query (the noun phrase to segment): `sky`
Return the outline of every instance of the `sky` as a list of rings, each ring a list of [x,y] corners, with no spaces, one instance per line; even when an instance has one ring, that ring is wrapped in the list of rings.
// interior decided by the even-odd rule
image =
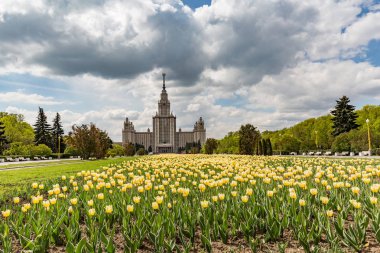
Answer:
[[[107,132],[114,141],[121,141],[121,131],[126,117],[133,121],[137,131],[143,131],[152,126],[152,116],[157,112],[157,104],[162,86],[162,72],[166,73],[166,85],[173,113],[177,116],[177,128],[190,131],[198,117],[204,117],[208,137],[221,138],[230,131],[237,131],[242,124],[251,123],[261,131],[281,129],[311,117],[321,116],[329,113],[340,96],[347,95],[358,109],[367,104],[380,104],[380,1],[364,0],[315,0],[310,1],[298,0],[127,0],[55,0],[0,0],[0,111],[23,114],[28,123],[35,124],[39,106],[43,108],[51,122],[56,112],[60,112],[65,131],[68,132],[73,124],[87,124],[92,122]]]

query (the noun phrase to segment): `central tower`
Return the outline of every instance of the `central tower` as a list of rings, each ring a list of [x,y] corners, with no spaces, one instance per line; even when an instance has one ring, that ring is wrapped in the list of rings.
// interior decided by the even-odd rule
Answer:
[[[163,80],[163,84],[162,91],[160,96],[160,100],[158,102],[158,111],[153,118],[153,152],[158,153],[169,153],[176,152],[176,139],[175,137],[176,133],[176,118],[170,111],[170,102],[168,98],[168,95],[166,90],[165,81],[166,74],[164,73],[162,74]]]

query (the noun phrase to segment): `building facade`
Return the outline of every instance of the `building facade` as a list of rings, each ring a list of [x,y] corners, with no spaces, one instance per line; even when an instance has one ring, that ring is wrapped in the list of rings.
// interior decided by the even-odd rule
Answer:
[[[170,110],[170,103],[165,85],[165,73],[163,73],[163,86],[159,101],[158,102],[158,110],[153,118],[153,126],[152,131],[148,128],[146,132],[136,132],[133,123],[126,118],[122,132],[122,144],[125,145],[129,143],[143,145],[146,150],[150,150],[154,153],[176,153],[185,148],[187,144],[198,144],[203,145],[206,140],[206,131],[204,121],[201,116],[196,122],[192,131],[182,131],[180,128],[177,133],[176,122],[176,117]]]

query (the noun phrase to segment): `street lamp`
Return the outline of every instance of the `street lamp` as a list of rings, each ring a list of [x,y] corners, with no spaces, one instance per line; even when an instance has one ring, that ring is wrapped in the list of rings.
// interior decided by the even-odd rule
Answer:
[[[368,137],[368,148],[369,156],[371,156],[371,140],[370,133],[369,122],[370,122],[368,118],[366,120],[367,127]]]
[[[282,134],[279,134],[280,138],[280,146],[279,144],[280,148],[280,157],[282,154],[282,144],[281,146],[282,142],[281,138]]]

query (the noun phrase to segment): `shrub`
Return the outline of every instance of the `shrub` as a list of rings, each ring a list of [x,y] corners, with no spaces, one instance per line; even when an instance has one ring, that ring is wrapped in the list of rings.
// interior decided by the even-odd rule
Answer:
[[[43,144],[39,144],[39,145],[31,147],[30,152],[31,156],[50,156],[52,153],[52,151],[47,145]]]

